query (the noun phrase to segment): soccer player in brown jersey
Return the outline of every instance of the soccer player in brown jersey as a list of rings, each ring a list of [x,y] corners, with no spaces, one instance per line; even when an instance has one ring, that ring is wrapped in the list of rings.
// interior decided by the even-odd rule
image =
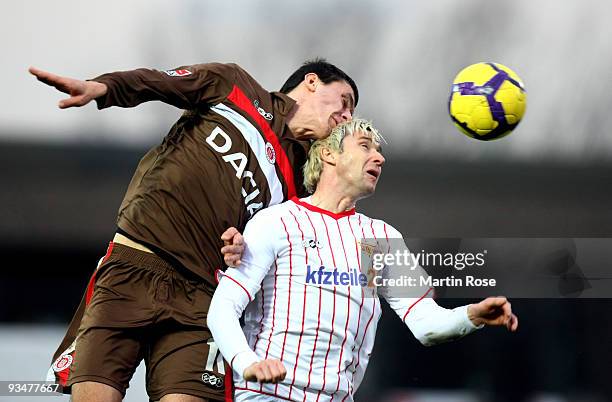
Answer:
[[[69,95],[58,103],[60,108],[80,107],[94,101],[100,109],[112,106],[133,107],[143,102],[158,100],[186,110],[160,144],[153,148],[140,161],[119,210],[116,233],[90,282],[82,302],[59,349],[54,356],[49,378],[58,382],[73,394],[73,401],[120,401],[137,366],[143,358],[147,366],[146,387],[151,400],[174,401],[224,400],[225,393],[223,361],[206,325],[207,312],[216,282],[214,272],[225,264],[238,264],[241,248],[239,232],[257,211],[295,196],[304,195],[302,169],[312,139],[326,137],[337,124],[350,119],[358,100],[358,90],[353,80],[341,70],[323,59],[305,63],[291,75],[279,92],[270,92],[262,88],[246,71],[234,64],[213,63],[180,67],[165,71],[142,69],[106,74],[87,81],[64,77],[32,67],[28,70],[39,80]],[[225,261],[220,251],[223,245],[228,256]]]

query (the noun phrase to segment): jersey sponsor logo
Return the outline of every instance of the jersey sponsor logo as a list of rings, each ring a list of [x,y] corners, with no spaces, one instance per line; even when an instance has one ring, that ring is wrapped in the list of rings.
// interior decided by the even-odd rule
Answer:
[[[253,103],[256,109],[260,115],[264,117],[265,120],[271,121],[273,118],[273,114],[265,111],[262,107],[259,106],[259,100],[254,100]]]
[[[162,71],[169,76],[174,77],[181,77],[191,75],[192,73],[191,71],[184,69],[178,69],[174,70],[170,70]]]
[[[232,141],[228,134],[224,132],[221,128],[217,126],[206,139],[206,143],[215,151],[223,155],[223,160],[232,166],[236,173],[235,175],[237,179],[242,181],[243,185],[241,189],[241,193],[247,210],[251,217],[260,209],[263,207],[263,203],[254,201],[254,199],[260,195],[260,191],[257,186],[257,184],[253,178],[254,173],[246,169],[248,159],[244,153],[240,152],[234,152],[230,153],[232,146]]]
[[[266,142],[265,153],[266,151],[266,158],[270,164],[274,164],[276,161],[276,154],[274,148],[270,142]]]
[[[315,249],[315,248],[319,249],[323,248],[323,247],[322,243],[315,239],[304,239],[302,243],[304,248],[310,248]]]
[[[312,269],[310,265],[307,266],[305,282],[308,284],[320,285],[349,286],[366,286],[368,282],[367,276],[359,271],[358,269],[351,269],[348,271],[340,271],[336,268],[331,269],[327,269],[323,266],[321,266],[317,269]]]

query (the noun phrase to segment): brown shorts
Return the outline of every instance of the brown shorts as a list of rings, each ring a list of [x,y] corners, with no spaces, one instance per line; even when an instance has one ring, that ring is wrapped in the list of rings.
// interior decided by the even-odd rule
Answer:
[[[81,307],[74,318],[67,335],[55,356],[51,370],[58,381],[65,384],[65,392],[69,392],[69,387],[77,382],[90,381],[103,383],[113,387],[124,394],[132,375],[143,358],[146,364],[146,386],[150,399],[157,400],[169,393],[189,394],[212,400],[225,400],[225,369],[223,360],[206,325],[206,318],[211,299],[211,288],[202,281],[187,278],[162,259],[154,255],[112,242],[107,254],[92,278]],[[78,331],[75,343],[70,340],[71,331],[73,339],[76,327]]]

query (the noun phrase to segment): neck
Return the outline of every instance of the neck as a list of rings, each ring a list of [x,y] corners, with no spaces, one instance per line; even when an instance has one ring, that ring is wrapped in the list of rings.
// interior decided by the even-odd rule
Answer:
[[[296,89],[286,94],[296,102],[287,115],[286,123],[294,137],[299,140],[303,140],[314,139],[313,131],[310,127],[311,125],[304,111],[301,93]]]
[[[311,204],[322,209],[324,209],[333,213],[340,213],[354,208],[357,200],[356,197],[347,195],[341,191],[338,191],[338,188],[330,185],[320,185],[320,183],[311,198]]]

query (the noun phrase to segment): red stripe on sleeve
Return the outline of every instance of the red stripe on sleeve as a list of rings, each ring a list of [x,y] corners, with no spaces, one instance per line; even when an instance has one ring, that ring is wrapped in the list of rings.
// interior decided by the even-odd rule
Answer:
[[[427,296],[434,288],[430,288],[427,292],[411,305],[406,312],[403,318],[403,320],[404,322],[406,318],[411,309],[419,302]]]
[[[253,300],[250,294],[244,286],[236,280],[230,276],[226,275],[223,275],[223,277],[225,277],[231,280],[244,290],[247,295],[249,299],[249,301],[251,301]],[[215,277],[216,276],[221,272],[218,268],[215,273]]]

